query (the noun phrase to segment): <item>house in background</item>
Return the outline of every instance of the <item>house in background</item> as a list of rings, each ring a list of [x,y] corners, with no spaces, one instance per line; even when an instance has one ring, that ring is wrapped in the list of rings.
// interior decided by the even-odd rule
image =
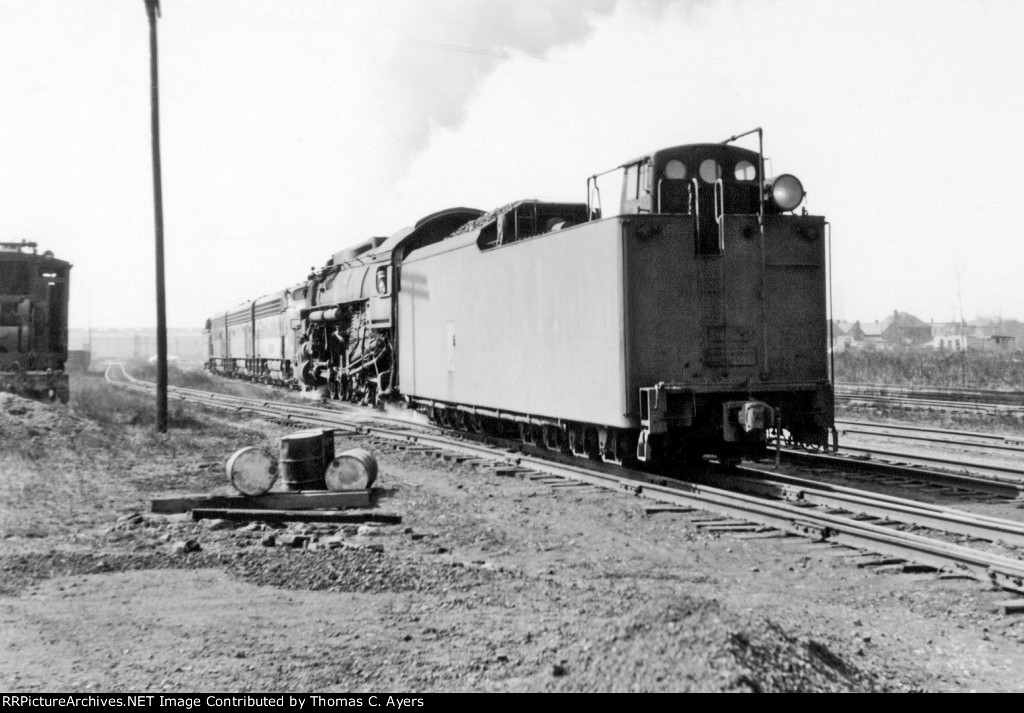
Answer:
[[[1016,337],[1005,335],[993,335],[989,336],[968,337],[968,349],[994,353],[1013,353],[1016,349]]]
[[[832,347],[834,351],[843,351],[861,346],[864,339],[864,335],[859,322],[852,322],[840,320],[834,320],[832,323]]]
[[[931,325],[912,315],[904,312],[894,311],[892,315],[881,322],[881,340],[889,345],[921,346],[929,343],[932,339],[932,330]]]
[[[868,348],[884,348],[889,345],[883,344],[882,336],[883,330],[882,323],[877,322],[869,322],[859,323],[862,336],[861,344]]]
[[[975,337],[975,327],[961,321],[952,322],[931,322],[932,338],[927,345],[940,350],[958,351],[968,347],[968,341]]]
[[[1024,324],[1015,320],[991,319],[980,318],[973,323],[964,321],[926,322],[911,314],[897,310],[882,321],[868,322],[835,320],[831,323],[832,347],[835,352],[861,348],[887,350],[911,348],[931,348],[948,351],[971,350],[997,354],[1011,354],[1024,346]]]

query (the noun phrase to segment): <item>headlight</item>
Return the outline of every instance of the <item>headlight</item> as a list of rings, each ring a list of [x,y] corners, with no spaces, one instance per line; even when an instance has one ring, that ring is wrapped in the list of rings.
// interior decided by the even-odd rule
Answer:
[[[767,181],[766,186],[770,198],[781,211],[791,211],[796,209],[802,201],[805,195],[801,181],[791,174],[784,174]]]

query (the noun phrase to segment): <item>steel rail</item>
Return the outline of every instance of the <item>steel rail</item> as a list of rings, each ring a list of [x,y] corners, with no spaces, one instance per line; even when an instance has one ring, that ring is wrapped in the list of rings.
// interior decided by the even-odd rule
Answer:
[[[1016,482],[1024,484],[1024,470],[1007,466],[979,463],[920,454],[886,450],[857,446],[843,445],[842,449],[846,451],[855,451],[869,454],[873,456],[880,455],[905,459],[974,468],[1021,476]]]
[[[940,445],[977,447],[981,449],[996,450],[1024,453],[1024,447],[999,444],[946,439],[933,436],[919,436],[881,431],[856,428],[843,428],[840,433],[862,435],[885,436],[898,439],[940,444]]]
[[[1018,414],[1024,411],[1024,406],[1014,405],[960,401],[949,401],[901,396],[889,396],[866,394],[855,394],[835,393],[836,400],[861,401],[876,403],[891,404],[948,410],[971,411],[981,413],[995,413]]]
[[[990,450],[1005,451],[1024,453],[1024,446],[1014,445],[1009,445],[1005,443],[988,443],[976,441],[960,440],[956,437],[964,432],[950,431],[946,432],[939,429],[915,429],[908,427],[896,428],[864,424],[863,426],[845,427],[840,429],[842,434],[853,434],[879,436],[955,446],[964,446]],[[947,434],[953,438],[941,438],[940,434]],[[931,434],[937,435],[915,435],[911,432]],[[972,435],[967,437],[982,438],[985,436],[976,436]],[[996,438],[989,436],[992,441]]]
[[[936,428],[924,426],[872,422],[843,419],[836,419],[834,423],[858,427],[887,429],[951,435],[960,438],[972,438],[1010,442],[1018,442],[1024,444],[1024,435],[1017,437],[988,433]]]
[[[521,465],[596,485],[616,487],[662,502],[714,511],[735,518],[875,552],[881,554],[919,562],[940,569],[953,569],[982,581],[990,582],[1008,590],[1024,593],[1024,561],[985,552],[832,514],[820,512],[777,501],[767,501],[756,497],[699,484],[667,481],[657,482],[647,474],[630,470],[630,478],[594,473],[574,466],[556,465],[537,459],[525,457],[519,460]]]
[[[241,405],[268,414],[278,415],[281,410],[290,415],[308,416],[312,422],[320,423],[326,417],[332,424],[331,417],[340,413],[348,412],[371,421],[386,421],[427,430],[439,430],[431,424],[412,423],[405,419],[397,418],[378,413],[368,414],[357,413],[360,407],[327,408],[310,404],[301,404],[217,393],[177,386],[170,386],[169,390],[178,395],[180,399],[186,401],[190,400],[217,406],[231,406],[236,409]],[[148,383],[134,378],[125,371],[121,363],[109,365],[107,380],[127,386],[136,390],[149,390]],[[109,369],[117,365],[126,381],[118,382],[109,377]]]
[[[895,396],[936,398],[940,400],[970,400],[977,403],[1007,404],[1024,406],[1024,391],[1006,391],[990,389],[973,389],[958,387],[902,386],[879,384],[863,384],[847,382],[837,382],[835,386],[837,393],[850,394],[864,394],[886,396]]]
[[[769,495],[782,499],[845,509],[853,513],[894,520],[899,522],[993,542],[999,542],[1017,547],[1024,547],[1024,523],[1016,522],[908,499],[873,493],[866,498],[864,491],[776,473],[751,466],[742,466],[738,469],[746,476],[724,475],[719,480],[744,491]]]
[[[786,460],[813,466],[841,467],[850,470],[868,471],[914,481],[925,482],[956,488],[965,488],[1001,497],[1018,498],[1024,494],[1024,483],[1019,479],[1011,478],[997,474],[971,474],[925,469],[921,467],[874,460],[865,460],[852,455],[815,453],[790,449],[783,449],[780,454]]]

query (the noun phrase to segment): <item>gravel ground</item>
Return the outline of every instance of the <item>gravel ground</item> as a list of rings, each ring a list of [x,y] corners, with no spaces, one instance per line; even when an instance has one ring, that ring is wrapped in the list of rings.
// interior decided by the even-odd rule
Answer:
[[[129,425],[94,424],[71,411],[4,397],[0,402],[0,497],[0,614],[5,634],[0,643],[0,687],[7,691],[729,691],[1012,691],[1024,688],[1024,623],[993,608],[1009,596],[974,582],[865,566],[850,549],[767,533],[713,533],[698,526],[713,516],[702,512],[645,514],[644,500],[589,488],[559,488],[339,437],[336,449],[370,445],[380,463],[375,509],[403,516],[399,525],[264,524],[200,521],[148,512],[152,496],[197,492],[230,493],[221,465],[238,446],[257,445],[286,433],[279,427],[196,412],[187,430],[161,438],[146,437]]]

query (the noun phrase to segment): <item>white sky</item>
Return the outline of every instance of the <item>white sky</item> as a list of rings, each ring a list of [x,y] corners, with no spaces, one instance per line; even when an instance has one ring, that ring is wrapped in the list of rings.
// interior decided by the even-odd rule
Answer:
[[[825,215],[833,225],[836,317],[877,320],[898,309],[938,321],[987,314],[1024,319],[1023,234],[1017,213],[1024,187],[1024,2],[816,0],[592,0],[164,0],[159,30],[168,325],[199,328],[210,313],[238,300],[294,284],[333,253],[372,235],[389,235],[430,212],[457,204],[487,209],[526,197],[584,201],[586,176],[658,147],[713,141],[762,125],[773,172],[792,172],[804,182],[812,213]],[[148,30],[143,0],[0,0],[0,240],[33,240],[73,263],[71,326],[147,326],[155,323]]]

